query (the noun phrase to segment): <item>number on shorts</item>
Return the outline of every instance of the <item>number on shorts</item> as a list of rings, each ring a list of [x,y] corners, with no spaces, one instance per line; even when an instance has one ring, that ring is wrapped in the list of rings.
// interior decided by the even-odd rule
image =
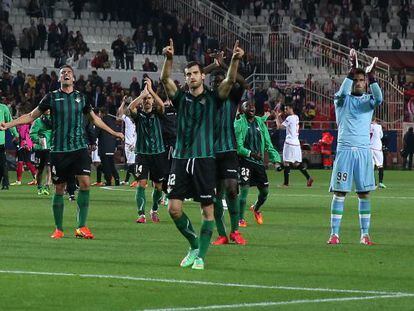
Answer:
[[[168,186],[174,186],[175,184],[176,175],[174,174],[170,174],[168,180]]]
[[[242,167],[241,170],[241,176],[244,176],[249,177],[250,170],[249,169],[249,168]]]
[[[338,172],[337,175],[337,180],[338,182],[342,181],[346,182],[344,181],[347,181],[348,174],[345,172],[341,173],[343,172]]]

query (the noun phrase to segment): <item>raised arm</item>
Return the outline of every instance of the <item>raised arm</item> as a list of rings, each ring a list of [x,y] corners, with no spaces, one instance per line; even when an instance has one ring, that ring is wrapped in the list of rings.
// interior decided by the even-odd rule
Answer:
[[[9,122],[1,122],[0,125],[0,130],[6,130],[8,129],[19,125],[32,123],[32,122],[43,114],[44,113],[39,110],[37,106],[34,110],[27,114],[25,114],[16,119]]]
[[[276,115],[276,119],[275,117],[277,128],[279,129],[283,129],[286,127],[283,124],[282,116],[282,112],[278,112]]]
[[[148,91],[146,87],[144,87],[139,96],[132,101],[129,105],[127,109],[129,110],[131,114],[135,115],[137,114],[138,106],[142,104],[143,103],[143,99],[148,95]]]
[[[154,92],[151,79],[147,77],[147,78],[143,79],[146,80],[143,82],[145,82],[148,93],[154,98],[154,105],[155,109],[158,114],[164,114],[164,104],[163,102],[156,92]]]
[[[234,45],[232,57],[229,68],[228,68],[226,77],[221,83],[218,88],[218,94],[220,98],[224,100],[225,99],[229,96],[231,89],[236,81],[238,66],[239,66],[239,62],[242,58],[244,54],[244,50],[239,47],[239,41],[237,40]]]
[[[341,85],[339,90],[334,96],[334,101],[335,105],[342,105],[344,102],[346,96],[350,94],[351,94],[352,90],[353,80],[355,71],[358,66],[357,53],[354,49],[350,50],[349,58],[349,62],[350,70],[347,77],[344,80]]]
[[[167,46],[163,49],[163,53],[165,56],[165,58],[161,73],[161,77],[160,78],[165,88],[167,95],[172,98],[176,94],[177,90],[177,87],[174,82],[171,78],[172,67],[174,52],[174,48],[173,41],[171,38],[169,41],[169,45]]]
[[[369,86],[373,97],[372,104],[374,107],[378,106],[382,103],[383,99],[383,95],[379,85],[376,80],[375,73],[374,69],[375,71],[376,63],[378,62],[378,58],[374,57],[371,64],[365,70],[368,77]]]
[[[221,53],[217,53],[214,58],[214,62],[210,65],[205,68],[204,67],[204,71],[207,75],[206,68],[213,66],[216,68],[219,67],[227,71],[229,67],[224,61],[224,52],[219,52]],[[236,82],[240,84],[243,89],[248,89],[248,85],[246,81],[242,75],[238,72],[237,73],[236,78]]]
[[[117,111],[117,115],[115,115],[119,118],[123,118],[122,117],[125,113],[128,107],[126,104],[127,96],[125,95],[122,99],[121,104]]]
[[[110,128],[107,124],[104,123],[102,119],[93,112],[93,110],[92,109],[89,113],[89,117],[92,123],[96,125],[95,126],[103,130],[104,130],[113,136],[118,138],[122,140],[124,140],[124,134],[120,132],[116,132]]]

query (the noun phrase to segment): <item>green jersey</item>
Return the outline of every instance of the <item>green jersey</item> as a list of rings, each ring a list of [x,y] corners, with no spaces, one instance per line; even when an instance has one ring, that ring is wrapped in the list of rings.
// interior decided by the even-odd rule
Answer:
[[[43,116],[35,120],[30,130],[30,136],[34,145],[34,150],[46,150],[51,148],[51,140],[52,136],[51,123],[51,119],[50,115],[43,115]]]
[[[50,109],[52,134],[51,151],[54,152],[68,152],[87,148],[87,143],[85,138],[84,121],[83,114],[87,114],[91,112],[92,108],[86,100],[86,97],[78,91],[74,91],[70,93],[66,93],[59,89],[49,93],[43,98],[39,104],[38,108],[42,113]]]
[[[8,106],[5,105],[0,103],[0,123],[3,122],[8,122],[12,121],[11,115]],[[0,145],[4,145],[5,143],[5,131],[1,131],[0,129]],[[14,137],[18,137],[18,135],[17,131],[15,127],[9,129]]]
[[[250,150],[253,153],[261,153],[262,136],[259,125],[258,124],[256,120],[252,121],[254,122],[249,123],[247,134],[245,138],[244,145],[245,148]],[[253,158],[249,157],[246,160],[260,164],[263,164],[263,160],[257,160]]]
[[[157,114],[152,112],[146,113],[140,109],[136,114],[132,114],[132,118],[135,123],[136,131],[137,135],[135,153],[138,154],[149,154],[147,155],[158,154],[164,152],[165,150],[162,134],[160,119]]]
[[[234,129],[234,123],[238,107],[238,104],[243,94],[243,89],[241,86],[233,87],[229,96],[218,109],[217,117],[216,122],[215,145],[215,153],[221,153],[228,152],[237,150],[237,146],[235,134]]]
[[[217,95],[213,92],[204,87],[204,92],[196,97],[182,90],[178,90],[172,99],[173,104],[177,110],[177,137],[175,149],[173,154],[173,158],[182,159],[215,157],[214,144],[215,121],[217,112],[217,107],[219,100]]]

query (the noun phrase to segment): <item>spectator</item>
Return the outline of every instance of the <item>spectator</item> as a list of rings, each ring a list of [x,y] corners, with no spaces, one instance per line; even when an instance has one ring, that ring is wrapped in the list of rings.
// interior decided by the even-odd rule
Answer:
[[[126,59],[126,70],[130,70],[128,69],[134,70],[134,56],[136,46],[129,36],[126,39],[125,51]]]
[[[382,31],[383,32],[387,32],[386,27],[387,29],[387,25],[389,21],[389,17],[388,12],[387,10],[384,10],[379,12],[381,12],[380,18]]]
[[[270,13],[268,21],[272,31],[278,31],[279,29],[280,19],[280,15],[278,13],[277,9],[275,8],[271,14]]]
[[[105,106],[106,102],[105,96],[102,92],[102,90],[100,86],[96,86],[95,93],[93,97],[92,107],[95,108],[100,108]]]
[[[263,6],[263,1],[257,0],[255,2],[254,0],[254,5],[253,9],[254,15],[256,18],[260,15],[261,15],[261,11]]]
[[[11,60],[13,51],[17,44],[16,39],[13,33],[11,25],[7,25],[3,30],[1,36],[1,43],[3,50],[4,57],[3,58],[3,69],[7,71],[10,71],[11,67]]]
[[[19,39],[19,44],[18,44],[20,51],[20,59],[21,59],[25,58],[30,59],[30,51],[29,53],[30,45],[30,39],[31,41],[30,35],[27,28],[23,28],[22,32]]]
[[[267,91],[268,101],[272,110],[275,108],[276,102],[280,94],[280,90],[277,85],[277,81],[273,80]]]
[[[409,10],[409,6],[405,6],[399,11],[398,15],[400,18],[401,32],[402,38],[407,38],[407,29],[409,21],[410,14]]]
[[[266,91],[266,90],[263,89],[263,85],[260,83],[258,83],[254,94],[254,99],[256,110],[256,115],[261,116],[265,115],[264,114],[264,105],[268,98]]]
[[[406,133],[404,134],[403,141],[403,153],[402,151],[403,159],[403,169],[407,168],[409,170],[413,169],[412,168],[413,157],[414,149],[414,138],[413,127],[410,127]],[[407,157],[408,159],[408,168],[407,165]]]
[[[115,62],[116,68],[117,70],[121,66],[122,69],[125,69],[124,57],[125,51],[125,45],[122,39],[122,35],[120,34],[119,33],[117,40],[113,41],[111,48],[113,50],[113,54],[115,58]]]
[[[145,42],[146,54],[152,54],[152,51],[154,43],[154,33],[152,28],[152,24],[150,22],[147,26]],[[133,68],[132,69],[133,71]]]
[[[70,0],[71,4],[74,14],[74,19],[81,19],[81,13],[82,13],[85,0]]]
[[[332,18],[328,16],[325,21],[322,27],[321,28],[327,39],[332,40],[336,29],[334,24]]]
[[[26,11],[28,16],[37,18],[41,17],[40,5],[38,0],[29,0]]]
[[[47,72],[47,68],[45,67],[43,67],[42,72],[37,78],[38,85],[40,86],[44,84],[47,88],[46,90],[48,91],[49,90],[48,88],[50,84],[51,80],[51,78],[49,74]]]
[[[35,23],[34,19],[31,19],[30,23],[30,27],[28,30],[28,31],[30,38],[30,43],[29,48],[30,58],[35,58],[35,50],[37,49],[38,39],[38,32],[37,27],[35,24]]]
[[[81,50],[79,55],[77,69],[87,69],[88,67],[88,60],[85,54],[85,51]]]
[[[45,43],[47,38],[47,30],[45,24],[44,26],[44,22],[43,18],[39,18],[37,27],[38,37],[38,45],[39,49],[43,51],[45,47]]]
[[[363,22],[364,32],[369,33],[370,29],[371,23],[370,19],[367,13],[364,10],[363,15]]]
[[[146,41],[146,33],[143,26],[141,25],[139,25],[137,29],[135,31],[133,35],[132,39],[135,43],[136,47],[136,53],[141,54],[144,52],[144,44]]]
[[[158,67],[152,62],[148,59],[150,58],[145,58],[144,63],[142,66],[142,70],[145,71],[154,72],[158,71]]]
[[[81,93],[85,93],[86,85],[87,82],[85,81],[84,76],[85,75],[80,75],[76,81],[74,86],[76,90],[80,91]]]
[[[2,19],[8,24],[9,22],[9,16],[12,4],[12,0],[3,0],[1,6],[3,17]]]
[[[401,41],[398,39],[397,34],[394,34],[393,37],[392,44],[391,48],[394,50],[399,50],[401,47]]]
[[[139,82],[137,81],[137,77],[133,77],[132,80],[132,81],[129,87],[129,92],[131,96],[138,96],[138,95],[140,92],[141,91]]]
[[[67,24],[67,19],[63,19],[57,26],[59,30],[61,39],[61,46],[63,46],[66,42],[68,40],[69,32]]]

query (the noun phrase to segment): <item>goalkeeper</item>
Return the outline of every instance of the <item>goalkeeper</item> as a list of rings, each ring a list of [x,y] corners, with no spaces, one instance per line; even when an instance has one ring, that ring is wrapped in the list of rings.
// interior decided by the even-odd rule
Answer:
[[[374,171],[370,147],[370,125],[375,108],[382,103],[382,92],[375,78],[374,71],[378,58],[374,58],[370,66],[365,69],[358,68],[357,55],[356,51],[352,49],[349,56],[350,64],[350,72],[343,82],[339,90],[335,95],[334,100],[336,119],[338,127],[338,139],[336,157],[332,173],[330,185],[330,191],[334,193],[331,205],[331,235],[327,244],[340,244],[339,232],[346,194],[351,191],[354,183],[359,202],[358,205],[361,234],[360,243],[366,245],[373,245],[369,234],[371,207],[369,192],[375,189]],[[366,93],[367,79],[371,93]]]

